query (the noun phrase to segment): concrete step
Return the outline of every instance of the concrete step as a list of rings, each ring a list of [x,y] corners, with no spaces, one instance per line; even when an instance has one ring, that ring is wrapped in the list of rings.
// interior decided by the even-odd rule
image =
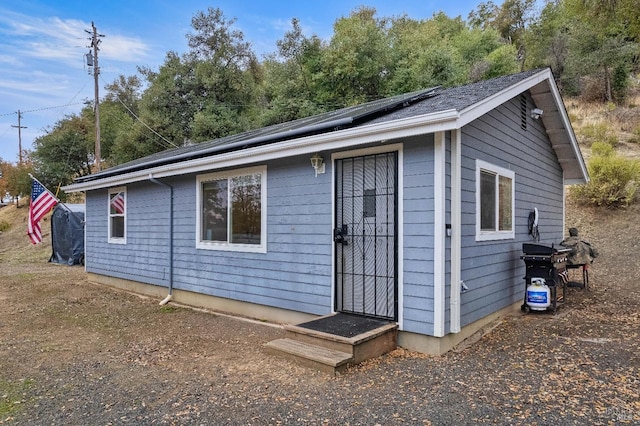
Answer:
[[[333,375],[338,374],[345,370],[349,365],[353,364],[354,357],[349,353],[331,349],[316,345],[287,338],[283,338],[269,342],[265,344],[266,349],[270,352],[292,360],[304,366],[313,368]]]

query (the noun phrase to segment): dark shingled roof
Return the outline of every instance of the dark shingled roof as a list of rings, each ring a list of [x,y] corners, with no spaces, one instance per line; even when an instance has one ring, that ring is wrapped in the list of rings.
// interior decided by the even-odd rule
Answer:
[[[473,105],[498,93],[521,81],[526,79],[540,72],[540,68],[512,75],[504,76],[456,87],[446,88],[438,91],[437,95],[424,100],[371,121],[365,124],[371,124],[379,122],[386,122],[404,118],[452,110],[460,112]]]
[[[77,178],[75,182],[86,182],[161,165],[170,164],[213,155],[220,153],[241,150],[250,146],[272,143],[310,135],[326,133],[347,128],[359,127],[371,124],[388,122],[400,119],[452,110],[461,111],[539,72],[539,69],[449,88],[432,88],[379,100],[326,113],[228,136],[218,139],[181,147],[160,152],[116,166],[94,174]]]

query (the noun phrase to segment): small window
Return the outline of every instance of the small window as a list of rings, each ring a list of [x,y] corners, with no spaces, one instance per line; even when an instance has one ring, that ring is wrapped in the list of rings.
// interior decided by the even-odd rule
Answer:
[[[109,189],[108,200],[109,204],[108,213],[109,218],[108,227],[109,243],[124,244],[126,243],[126,188],[115,188],[110,190]]]
[[[196,244],[197,248],[256,252],[266,252],[266,167],[261,167],[237,171],[205,175],[197,177],[197,239]]]
[[[364,218],[376,218],[376,189],[364,189],[364,197],[363,214]]]
[[[514,201],[515,197],[514,184],[515,175],[513,171],[490,164],[480,160],[476,160],[476,241],[507,239],[515,239],[514,224]]]

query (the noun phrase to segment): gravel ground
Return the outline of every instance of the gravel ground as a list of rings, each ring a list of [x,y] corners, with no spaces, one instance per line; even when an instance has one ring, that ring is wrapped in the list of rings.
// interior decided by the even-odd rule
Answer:
[[[570,288],[567,303],[555,314],[515,314],[497,322],[492,330],[476,342],[440,357],[430,357],[400,349],[332,378],[265,353],[263,344],[284,334],[281,328],[177,306],[159,306],[157,301],[88,283],[82,268],[52,265],[45,262],[8,264],[4,254],[0,284],[0,425],[299,425],[450,425],[476,424],[579,425],[640,424],[640,273],[637,260],[640,208],[619,212],[583,211],[572,220],[602,253],[591,270],[592,291]]]

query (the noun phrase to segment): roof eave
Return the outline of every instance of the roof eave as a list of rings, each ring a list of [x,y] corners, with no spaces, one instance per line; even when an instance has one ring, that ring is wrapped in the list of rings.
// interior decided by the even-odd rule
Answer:
[[[368,125],[344,129],[322,134],[302,137],[209,156],[166,164],[84,182],[75,183],[61,188],[66,192],[79,192],[124,185],[155,178],[160,178],[201,172],[210,170],[258,163],[280,158],[346,148],[375,142],[386,143],[391,140],[439,131],[457,129],[459,116],[457,110],[447,110],[439,112]]]
[[[542,119],[554,150],[561,164],[565,177],[565,184],[585,183],[589,181],[587,168],[581,152],[562,99],[550,69],[545,69],[479,102],[461,111],[459,123],[461,127],[489,112],[518,94],[530,90],[536,105],[544,110]],[[554,128],[548,125],[555,118],[560,125]],[[562,146],[567,146],[569,150],[561,150]]]

